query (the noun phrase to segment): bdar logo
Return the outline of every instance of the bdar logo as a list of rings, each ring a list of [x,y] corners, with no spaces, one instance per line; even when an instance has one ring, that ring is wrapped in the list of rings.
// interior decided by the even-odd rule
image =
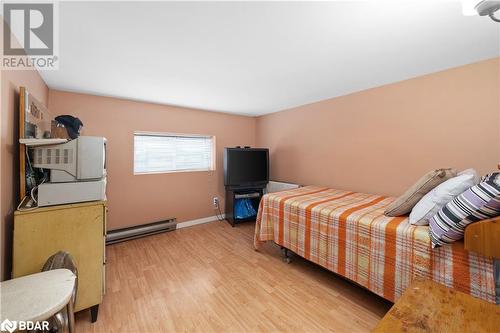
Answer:
[[[4,30],[4,55],[12,56],[17,55],[26,55],[31,56],[35,55],[42,56],[49,56],[54,54],[54,17],[53,4],[49,3],[32,3],[28,4],[10,3],[4,3],[3,6],[5,23],[8,28]],[[19,45],[15,45],[14,41],[11,37],[11,32],[15,34],[18,38]]]
[[[9,319],[5,319],[1,324],[0,322],[0,331],[6,331],[11,332],[11,333],[15,331],[17,327],[17,323],[14,321],[10,321]]]

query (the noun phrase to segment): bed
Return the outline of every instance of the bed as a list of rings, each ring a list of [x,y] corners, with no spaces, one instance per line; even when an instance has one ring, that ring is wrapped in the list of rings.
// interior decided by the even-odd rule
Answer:
[[[366,288],[379,296],[394,302],[399,298],[412,280],[418,277],[428,278],[447,286],[493,303],[495,302],[495,288],[492,259],[465,250],[463,242],[457,242],[447,246],[431,249],[428,227],[410,225],[405,217],[388,217],[383,214],[384,210],[395,198],[333,189],[315,186],[307,186],[296,189],[280,192],[266,194],[261,201],[256,222],[254,244],[258,250],[262,242],[271,241]]]

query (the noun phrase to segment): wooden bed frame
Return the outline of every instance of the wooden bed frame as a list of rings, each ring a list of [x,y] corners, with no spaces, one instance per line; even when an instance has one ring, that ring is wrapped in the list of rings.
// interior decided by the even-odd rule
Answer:
[[[464,246],[466,250],[478,253],[484,256],[500,259],[500,216],[498,217],[485,220],[474,223],[466,227],[464,238]],[[500,171],[500,162],[497,166]]]
[[[464,246],[466,250],[478,253],[484,256],[500,259],[500,216],[495,218],[489,219],[473,223],[466,227],[464,238]]]

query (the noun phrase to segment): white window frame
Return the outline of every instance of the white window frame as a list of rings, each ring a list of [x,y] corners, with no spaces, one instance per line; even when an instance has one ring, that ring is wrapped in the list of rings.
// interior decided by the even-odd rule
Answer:
[[[136,175],[159,174],[177,173],[196,172],[208,172],[216,170],[216,137],[213,135],[189,134],[183,133],[160,132],[134,131],[133,136],[134,137],[133,144],[133,161],[132,165],[133,169],[133,174]],[[171,137],[206,138],[210,138],[212,142],[211,157],[210,165],[208,169],[191,169],[173,170],[155,171],[135,172],[135,136],[158,136]]]

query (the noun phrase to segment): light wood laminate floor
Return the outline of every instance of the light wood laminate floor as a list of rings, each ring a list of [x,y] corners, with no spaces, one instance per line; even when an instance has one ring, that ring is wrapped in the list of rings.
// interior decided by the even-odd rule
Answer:
[[[76,313],[76,332],[299,332],[369,332],[389,309],[391,304],[370,292],[343,279],[332,273],[297,256],[288,264],[282,261],[278,247],[269,242],[258,252],[253,249],[254,223],[243,224],[233,228],[225,222],[214,222],[107,246],[107,279],[106,294],[100,307],[98,321],[91,325],[89,310]]]

